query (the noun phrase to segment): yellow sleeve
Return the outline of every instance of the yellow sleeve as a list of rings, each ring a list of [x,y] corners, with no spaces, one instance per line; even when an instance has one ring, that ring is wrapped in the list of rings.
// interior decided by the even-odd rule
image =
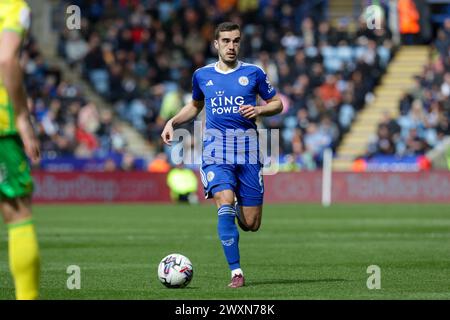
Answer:
[[[30,10],[28,6],[25,2],[20,1],[20,2],[14,5],[5,17],[2,26],[1,32],[8,31],[13,31],[19,33],[23,37],[26,33],[30,27],[31,18],[31,14]]]

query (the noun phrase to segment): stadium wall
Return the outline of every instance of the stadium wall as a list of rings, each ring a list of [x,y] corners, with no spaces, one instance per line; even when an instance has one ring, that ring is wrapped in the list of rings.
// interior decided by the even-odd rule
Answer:
[[[169,190],[166,184],[166,174],[161,174],[141,172],[88,172],[84,173],[64,172],[41,172],[33,172],[35,183],[35,190],[34,199],[35,203],[80,203],[129,202],[153,202],[166,203],[170,202]],[[450,171],[429,171],[428,172],[406,173],[356,173],[334,172],[332,178],[332,201],[342,203],[450,203]],[[298,173],[280,173],[276,175],[265,177],[265,203],[291,203],[300,202],[321,203],[322,172],[300,172]],[[205,201],[200,187],[198,193],[200,201]],[[199,178],[199,187],[201,182]]]

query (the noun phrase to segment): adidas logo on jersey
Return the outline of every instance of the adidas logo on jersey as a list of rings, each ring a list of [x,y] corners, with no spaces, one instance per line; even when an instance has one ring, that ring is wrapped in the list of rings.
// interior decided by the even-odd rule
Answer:
[[[213,81],[211,80],[209,80],[206,84],[206,86],[212,86],[213,85]]]

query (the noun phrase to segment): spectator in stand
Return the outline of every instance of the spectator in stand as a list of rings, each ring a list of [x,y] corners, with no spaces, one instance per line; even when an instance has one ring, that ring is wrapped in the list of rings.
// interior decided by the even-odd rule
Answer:
[[[402,36],[402,43],[407,44],[415,44],[419,42],[420,25],[419,23],[420,15],[415,4],[413,0],[404,0],[398,2],[399,29],[400,33]]]
[[[355,116],[355,109],[352,103],[353,99],[352,92],[348,90],[344,92],[343,98],[343,102],[339,109],[339,113],[338,117],[339,117],[338,123],[340,127],[343,132],[347,132],[348,131]]]
[[[409,134],[410,129],[416,129],[418,134],[422,137],[424,134],[426,119],[425,111],[421,100],[417,99],[413,101],[411,109],[407,116],[402,117],[399,119],[399,123],[402,129],[401,134],[403,138],[406,138]]]
[[[450,72],[446,72],[444,75],[444,80],[442,84],[440,90],[441,88],[441,93],[443,97],[447,99],[450,98]]]
[[[114,159],[108,158],[104,163],[103,171],[106,172],[114,172],[118,170],[118,168],[116,162],[115,163]]]
[[[88,46],[85,40],[81,37],[80,33],[76,32],[71,32],[66,42],[65,49],[65,53],[68,63],[72,66],[78,62],[85,57],[88,51]]]
[[[382,125],[386,125],[388,129],[389,135],[393,137],[394,141],[398,139],[401,131],[401,128],[396,119],[394,119],[389,111],[384,111],[382,117],[382,119],[380,123]]]
[[[278,78],[278,69],[274,62],[271,61],[269,55],[267,51],[261,51],[259,55],[259,57],[255,62],[255,64],[259,66],[264,70],[274,86],[278,86],[279,81]]]
[[[395,144],[392,138],[389,134],[389,130],[387,124],[379,124],[377,132],[377,136],[375,140],[369,144],[368,151],[368,157],[376,155],[394,155],[396,150],[395,148]]]
[[[320,164],[322,163],[323,156],[323,152],[326,148],[331,146],[332,138],[324,132],[320,131],[316,123],[311,123],[308,127],[304,139],[306,150],[311,153],[316,162]]]
[[[125,153],[123,156],[120,166],[120,170],[128,172],[130,171],[134,171],[136,168],[136,161],[135,157],[131,154],[129,153]]]
[[[168,161],[168,156],[164,153],[160,153],[156,155],[156,157],[149,164],[147,170],[148,168],[148,172],[159,173],[168,173],[171,167]]]
[[[325,104],[325,109],[335,111],[340,103],[341,101],[341,94],[338,89],[336,85],[336,77],[333,75],[327,75],[326,78],[325,83],[322,84],[319,88],[319,96]]]
[[[429,147],[424,139],[418,135],[417,130],[418,129],[413,128],[409,130],[409,135],[406,140],[406,146],[405,155],[410,155],[414,156],[419,155],[423,155],[429,148]]]
[[[331,116],[328,114],[323,114],[319,124],[319,130],[330,142],[330,147],[334,148],[335,147],[339,137],[339,131],[338,127],[334,121],[333,123]]]

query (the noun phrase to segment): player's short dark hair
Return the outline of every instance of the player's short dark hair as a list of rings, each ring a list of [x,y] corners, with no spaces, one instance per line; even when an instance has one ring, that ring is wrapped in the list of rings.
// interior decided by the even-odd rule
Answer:
[[[216,27],[215,32],[215,38],[216,40],[219,38],[220,32],[224,32],[228,31],[239,30],[240,32],[240,28],[239,24],[231,22],[223,22]]]

